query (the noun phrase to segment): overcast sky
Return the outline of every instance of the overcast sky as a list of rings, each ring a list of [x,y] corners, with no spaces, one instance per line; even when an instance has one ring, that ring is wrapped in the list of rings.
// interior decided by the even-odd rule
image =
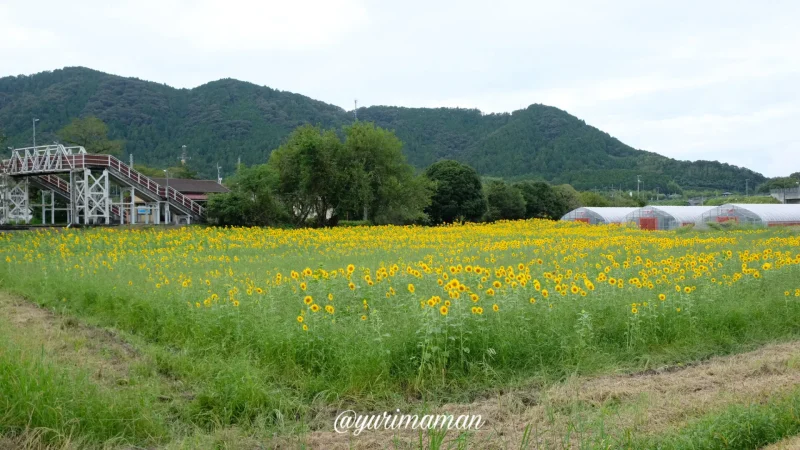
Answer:
[[[0,0],[0,75],[28,74],[74,65],[190,88],[221,78],[234,78],[302,94],[351,110],[356,97],[361,105],[441,106],[478,108],[485,112],[510,112],[536,102],[559,107],[631,145],[679,159],[711,159],[748,167],[769,176],[784,176],[800,168],[800,1],[672,0],[567,1],[494,1],[228,0],[162,0],[112,1]]]

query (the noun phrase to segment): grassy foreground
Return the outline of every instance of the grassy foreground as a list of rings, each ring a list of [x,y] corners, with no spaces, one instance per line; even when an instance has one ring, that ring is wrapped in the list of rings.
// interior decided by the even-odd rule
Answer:
[[[385,227],[320,230],[277,230],[190,228],[167,230],[70,230],[0,235],[0,287],[89,325],[120,330],[144,356],[120,388],[107,385],[6,337],[0,351],[1,434],[14,435],[29,429],[46,429],[45,438],[57,442],[67,436],[89,443],[161,444],[233,426],[247,435],[292,435],[330,426],[330,413],[340,409],[371,411],[468,402],[487,392],[551,383],[574,375],[645,369],[739,351],[760,343],[796,338],[800,325],[800,239],[792,229],[654,233],[611,226],[596,227],[543,221],[518,222],[433,228]]]

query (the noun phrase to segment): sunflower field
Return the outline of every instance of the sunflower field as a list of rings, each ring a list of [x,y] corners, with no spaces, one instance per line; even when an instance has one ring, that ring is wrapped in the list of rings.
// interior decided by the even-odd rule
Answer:
[[[570,374],[645,368],[735,351],[758,343],[795,337],[800,329],[800,238],[794,229],[771,229],[723,231],[649,232],[623,227],[531,220],[435,227],[394,226],[291,230],[207,227],[61,230],[0,234],[0,288],[24,296],[49,309],[104,327],[112,327],[140,340],[152,353],[156,371],[189,386],[193,395],[173,414],[192,426],[303,423],[321,403],[374,408],[414,399],[438,402],[468,400],[486,391],[538,380],[558,380]]]

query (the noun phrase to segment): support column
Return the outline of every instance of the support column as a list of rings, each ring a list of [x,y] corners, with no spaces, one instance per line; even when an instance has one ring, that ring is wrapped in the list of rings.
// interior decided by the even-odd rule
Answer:
[[[104,170],[102,174],[98,177],[93,176],[89,169],[83,169],[82,178],[77,171],[74,177],[71,192],[75,205],[73,209],[75,212],[74,223],[79,223],[79,215],[82,211],[84,224],[96,223],[100,220],[109,225],[110,221],[110,209],[111,199],[109,195],[109,181],[108,172]]]
[[[131,187],[130,194],[130,223],[132,224],[136,224],[137,220],[137,216],[135,208],[135,189]]]
[[[54,216],[55,206],[54,201],[55,193],[51,190],[41,190],[41,201],[42,221],[42,225],[47,224],[47,215],[48,205],[50,209],[51,224],[54,224]],[[49,197],[49,203],[48,200],[48,195]]]
[[[84,202],[83,204],[84,224],[88,225],[90,216],[90,199],[91,197],[89,193],[89,181],[91,177],[91,171],[88,169],[84,169],[83,185],[82,186],[84,190],[84,194],[83,198]]]
[[[102,177],[104,180],[103,186],[104,185],[103,193],[104,197],[104,209],[105,223],[110,225],[110,206],[111,202],[110,195],[110,188],[109,181],[108,170],[104,169]]]
[[[6,189],[7,191],[7,216],[6,220],[9,222],[22,222],[29,224],[32,217],[32,212],[30,208],[28,184],[27,178],[17,182],[9,177],[9,184]]]
[[[0,225],[7,223],[8,217],[8,200],[9,177],[3,173],[0,173]]]

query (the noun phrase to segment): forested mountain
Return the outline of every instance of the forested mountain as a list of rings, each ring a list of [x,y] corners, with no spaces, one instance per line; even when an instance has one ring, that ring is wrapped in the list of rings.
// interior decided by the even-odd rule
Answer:
[[[125,154],[133,153],[137,163],[166,166],[174,164],[180,153],[180,145],[187,145],[191,157],[190,164],[204,176],[215,174],[217,162],[230,174],[238,157],[246,164],[263,163],[294,128],[306,123],[337,128],[354,120],[352,112],[304,96],[230,79],[219,80],[191,89],[177,89],[161,84],[111,75],[84,68],[74,67],[28,76],[0,78],[0,128],[9,137],[7,145],[22,146],[31,143],[31,117],[37,117],[37,143],[53,142],[56,131],[76,117],[94,115],[108,123],[111,138],[125,140]],[[556,108],[537,104],[510,114],[482,114],[479,110],[442,108],[433,109],[378,106],[358,109],[358,118],[396,131],[409,162],[421,169],[443,158],[454,159],[473,166],[483,175],[517,179],[536,178],[558,183],[569,183],[580,189],[602,188],[612,186],[635,190],[637,175],[641,175],[646,188],[665,187],[671,179],[684,187],[743,191],[746,178],[753,186],[766,180],[761,174],[726,164],[705,161],[691,162],[679,161],[629,147],[611,136]]]

